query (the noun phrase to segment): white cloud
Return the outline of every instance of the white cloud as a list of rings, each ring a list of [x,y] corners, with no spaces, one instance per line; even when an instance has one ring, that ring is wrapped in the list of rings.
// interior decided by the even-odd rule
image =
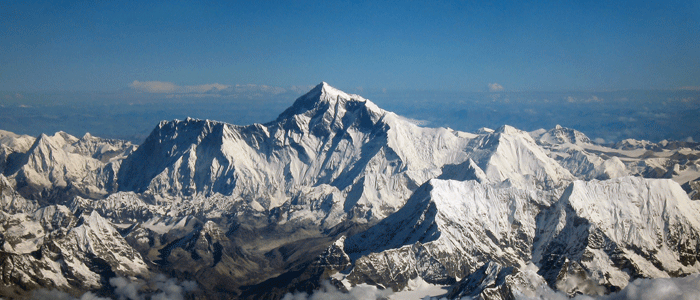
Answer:
[[[602,297],[602,299],[610,300],[653,299],[664,299],[669,300],[674,299],[700,299],[700,274],[693,274],[688,276],[680,278],[637,279],[629,283],[624,289],[619,292]]]
[[[304,94],[313,88],[313,86],[293,86],[287,89],[281,87],[265,85],[251,84],[244,84],[228,85],[216,83],[208,84],[180,86],[170,82],[152,81],[133,81],[129,86],[132,90],[144,93],[155,94],[162,94],[167,98],[177,98],[228,97],[235,98],[264,99],[287,93],[298,94]]]
[[[128,87],[140,92],[151,93],[174,93],[179,94],[202,93],[218,92],[229,88],[231,86],[217,83],[197,85],[179,86],[171,82],[153,81],[140,81],[134,80]]]
[[[590,96],[592,97],[586,98],[577,98],[572,96],[568,96],[564,99],[569,103],[600,103],[604,102],[604,99],[599,97],[595,95]]]
[[[503,86],[497,83],[489,83],[488,85],[489,91],[494,92],[500,91],[504,90]]]
[[[178,88],[175,84],[168,82],[153,81],[141,82],[135,80],[128,86],[133,89],[141,92],[152,93],[170,93],[174,92]]]
[[[685,140],[687,142],[693,143],[695,142],[692,136],[688,136]]]
[[[183,87],[186,93],[202,93],[220,91],[229,88],[229,87],[230,86],[217,83],[212,83],[214,84],[207,84],[191,86],[187,86]]]
[[[596,143],[600,144],[604,144],[606,143],[605,139],[598,137],[599,138],[595,138],[593,141]]]
[[[231,92],[240,93],[263,93],[276,95],[281,94],[287,92],[287,90],[283,88],[279,87],[265,85],[247,84],[243,85],[237,84],[230,89]],[[308,88],[303,93],[307,92],[312,88]]]
[[[598,97],[594,95],[595,96],[593,96],[586,101],[587,102],[603,102],[603,99],[599,98]]]
[[[631,300],[635,299],[650,300],[673,300],[700,299],[700,274],[693,274],[682,278],[637,279],[629,283],[625,288],[618,292],[602,296],[577,295],[573,300],[590,300],[594,299],[601,300]],[[571,298],[561,292],[552,290],[548,286],[544,285],[537,290],[537,295],[533,298],[520,295],[516,295],[516,299],[520,300],[549,299],[557,299],[566,300]]]
[[[109,280],[110,285],[114,287],[114,292],[120,299],[139,300],[144,298],[139,295],[139,291],[144,284],[137,282],[132,282],[123,277],[114,277]]]
[[[198,286],[196,282],[192,281],[180,281],[176,279],[169,278],[162,274],[158,274],[147,281],[135,280],[133,281],[123,277],[114,277],[109,280],[110,285],[114,288],[114,294],[111,296],[121,300],[141,300],[148,299],[159,300],[163,299],[174,300],[180,300],[185,299],[186,294],[197,290]],[[39,289],[32,292],[32,299],[49,300],[106,300],[112,298],[105,298],[97,296],[91,292],[87,292],[78,299],[69,294],[58,290]],[[156,287],[155,291],[144,290],[143,286]]]
[[[33,291],[31,299],[42,300],[113,300],[110,298],[99,297],[91,292],[84,293],[80,298],[76,298],[69,294],[68,293],[56,290],[40,289]]]
[[[328,281],[324,281],[321,288],[310,295],[304,292],[298,293],[288,293],[281,299],[286,300],[319,300],[323,299],[340,300],[351,300],[364,299],[368,300],[373,299],[386,299],[392,293],[391,290],[379,290],[377,287],[369,285],[359,285],[351,288],[349,292],[345,293],[339,290]]]
[[[128,279],[121,277],[115,277],[110,279],[110,284],[115,288],[114,291],[115,295],[120,299],[138,300],[143,299],[161,299],[180,300],[185,298],[185,294],[197,290],[197,284],[193,281],[185,281],[181,282],[173,278],[169,278],[162,274],[158,274],[149,280],[148,285],[151,286],[155,286],[157,289],[156,293],[149,297],[141,290],[145,283],[137,281],[129,281]]]
[[[636,122],[637,120],[637,119],[633,117],[619,116],[618,119],[618,121],[625,122]]]

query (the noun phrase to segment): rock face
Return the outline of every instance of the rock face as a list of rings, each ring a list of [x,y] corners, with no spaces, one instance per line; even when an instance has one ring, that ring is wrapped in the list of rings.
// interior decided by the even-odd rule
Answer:
[[[677,142],[653,143],[629,140],[612,147],[596,144],[581,132],[559,126],[528,133],[506,125],[495,130],[484,128],[473,134],[444,128],[423,128],[357,95],[349,95],[323,82],[297,100],[272,123],[238,126],[214,121],[189,119],[160,122],[141,146],[85,135],[79,139],[63,132],[32,138],[0,130],[0,297],[22,298],[38,288],[57,289],[78,295],[84,291],[114,292],[109,280],[115,277],[143,280],[161,274],[197,282],[202,298],[281,298],[289,292],[311,293],[328,282],[343,291],[365,284],[400,292],[416,288],[416,282],[452,287],[449,298],[509,299],[535,296],[535,291],[545,285],[567,294],[603,294],[622,289],[634,278],[676,277],[700,271],[700,203],[696,201],[700,174],[700,149],[696,144]]]

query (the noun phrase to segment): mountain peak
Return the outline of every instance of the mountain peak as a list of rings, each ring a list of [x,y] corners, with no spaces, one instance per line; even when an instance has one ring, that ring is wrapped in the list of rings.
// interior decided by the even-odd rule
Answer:
[[[347,107],[349,103],[356,104],[366,104],[371,102],[361,96],[353,94],[349,94],[334,87],[325,82],[321,82],[307,93],[296,99],[292,106],[287,109],[278,117],[277,121],[287,119],[295,115],[305,114],[308,112],[315,114],[322,111],[333,110],[337,109],[338,106]],[[371,104],[372,107],[378,109],[375,104]]]
[[[321,95],[326,95],[327,97],[325,98],[337,98],[338,96],[342,96],[342,98],[360,98],[357,100],[365,100],[365,99],[356,95],[351,95],[344,92],[332,86],[325,82],[323,82],[318,85],[321,87]]]
[[[503,125],[496,130],[495,129],[495,133],[512,134],[510,135],[522,133],[521,132],[521,131],[509,125]]]
[[[540,141],[549,144],[576,144],[593,143],[586,135],[579,131],[559,125],[557,124],[554,128],[544,133],[539,137]]]

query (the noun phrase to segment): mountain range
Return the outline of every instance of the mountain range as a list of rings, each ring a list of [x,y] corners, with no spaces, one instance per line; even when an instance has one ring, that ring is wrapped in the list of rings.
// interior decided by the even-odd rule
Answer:
[[[700,144],[690,142],[625,140],[615,144],[599,145],[579,131],[559,126],[527,132],[508,126],[469,133],[446,128],[420,127],[417,122],[382,109],[369,100],[320,84],[298,99],[273,122],[241,126],[208,120],[187,119],[160,122],[141,145],[85,135],[79,139],[64,132],[33,137],[0,130],[0,297],[30,298],[39,291],[54,291],[78,297],[87,293],[103,297],[119,296],[127,282],[144,296],[165,292],[155,280],[164,276],[187,285],[188,298],[281,298],[292,293],[312,293],[329,284],[343,293],[368,286],[391,293],[417,291],[417,282],[444,288],[439,297],[460,298],[511,299],[532,294],[544,287],[569,295],[602,295],[620,291],[637,278],[683,277],[700,271]]]

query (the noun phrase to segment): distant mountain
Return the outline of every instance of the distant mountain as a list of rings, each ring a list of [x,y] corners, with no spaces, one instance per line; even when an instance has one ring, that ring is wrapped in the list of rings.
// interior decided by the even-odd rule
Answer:
[[[693,143],[667,142],[652,144],[629,140],[614,147],[597,144],[577,130],[557,126],[528,133],[506,125],[494,130],[485,127],[475,133],[417,126],[415,122],[379,108],[370,101],[321,83],[296,101],[273,122],[243,126],[198,119],[161,121],[141,145],[86,135],[79,139],[63,132],[31,138],[0,130],[0,266],[0,295],[20,299],[39,289],[55,289],[76,295],[88,291],[105,297],[117,293],[116,282],[129,281],[145,295],[154,295],[158,287],[148,282],[164,274],[182,280],[194,280],[199,288],[192,296],[212,298],[280,298],[291,292],[312,293],[327,281],[342,292],[364,284],[397,292],[418,289],[418,282],[446,288],[442,296],[510,299],[515,295],[531,295],[544,285],[567,294],[603,294],[620,290],[635,278],[675,277],[700,272],[700,204],[694,200],[700,190],[700,149]]]

